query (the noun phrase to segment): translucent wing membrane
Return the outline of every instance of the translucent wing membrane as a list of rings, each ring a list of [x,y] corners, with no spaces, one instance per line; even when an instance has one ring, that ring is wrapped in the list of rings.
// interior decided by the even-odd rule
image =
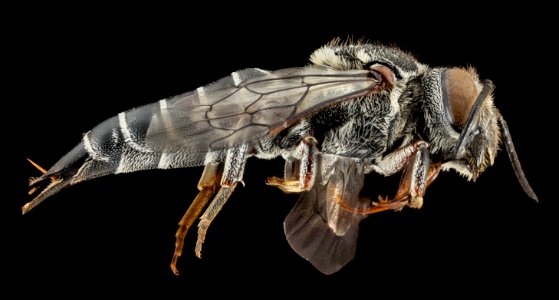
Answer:
[[[344,100],[371,93],[378,83],[369,71],[336,71],[311,68],[284,69],[271,72],[255,69],[241,70],[217,82],[188,93],[160,101],[160,109],[154,113],[146,135],[146,146],[156,151],[171,151],[176,147],[194,152],[228,148],[239,144],[252,141],[287,127],[302,117],[320,108]]]
[[[362,164],[358,160],[331,155],[321,154],[319,160],[321,164],[317,182],[309,192],[305,192],[285,219],[284,228],[288,242],[297,253],[310,262],[320,271],[326,274],[331,274],[337,271],[353,259],[355,255],[359,224],[366,216],[362,215],[357,215],[342,209],[338,203],[341,199],[356,207],[365,207],[371,204],[367,201],[361,201],[358,196],[363,186],[364,178],[364,172]]]

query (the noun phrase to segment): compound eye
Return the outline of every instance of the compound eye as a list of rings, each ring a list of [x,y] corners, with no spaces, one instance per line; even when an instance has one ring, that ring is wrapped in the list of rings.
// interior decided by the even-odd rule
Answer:
[[[452,126],[459,132],[464,128],[471,110],[479,93],[474,80],[477,80],[470,73],[463,69],[457,68],[445,69],[441,74],[443,103],[446,111],[447,118]]]

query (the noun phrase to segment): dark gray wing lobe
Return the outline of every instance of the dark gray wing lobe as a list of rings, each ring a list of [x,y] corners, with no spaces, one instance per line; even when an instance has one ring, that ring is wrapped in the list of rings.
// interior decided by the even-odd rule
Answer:
[[[303,193],[284,221],[284,228],[287,239],[293,250],[306,259],[324,274],[331,274],[336,272],[355,257],[359,226],[359,222],[366,217],[349,212],[340,207],[338,201],[343,201],[356,208],[367,206],[371,203],[359,199],[359,193],[363,187],[364,173],[362,165],[359,160],[323,154],[320,157],[320,173],[314,186],[310,191]]]

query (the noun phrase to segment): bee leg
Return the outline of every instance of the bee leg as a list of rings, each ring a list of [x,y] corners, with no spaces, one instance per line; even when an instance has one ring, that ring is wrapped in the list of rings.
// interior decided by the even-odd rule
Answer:
[[[287,193],[298,193],[310,190],[314,184],[316,175],[318,150],[316,146],[318,142],[314,137],[308,136],[303,139],[294,151],[294,155],[295,159],[286,159],[284,171],[284,179],[276,177],[271,177],[267,179],[266,184],[277,187]]]
[[[244,172],[244,168],[246,163],[247,144],[243,144],[243,145],[233,148],[227,150],[223,173],[220,184],[221,186],[216,195],[201,217],[198,226],[198,236],[195,248],[195,253],[198,258],[201,258],[202,245],[203,245],[208,228],[211,223],[215,218],[233,192],[238,182],[242,183],[242,176]]]
[[[216,190],[223,171],[223,165],[218,163],[211,163],[206,165],[198,184],[199,193],[194,200],[182,218],[179,223],[179,228],[176,233],[176,240],[174,253],[170,267],[175,275],[180,275],[176,265],[180,256],[181,256],[185,237],[189,229],[196,219],[200,214],[202,210],[207,204],[209,200],[214,194]]]
[[[365,173],[369,173],[373,171],[380,174],[385,176],[389,176],[393,175],[402,170],[407,166],[411,158],[420,148],[428,146],[426,142],[422,141],[418,141],[414,143],[395,150],[382,158],[381,161],[375,164],[370,164],[365,167]]]
[[[376,205],[394,207],[393,209],[400,209],[407,205],[413,208],[421,208],[423,204],[423,196],[425,193],[426,189],[437,177],[441,168],[441,163],[432,164],[429,156],[428,145],[424,142],[419,142],[415,144],[417,148],[409,158],[403,173],[397,193],[393,200],[382,200]]]
[[[420,209],[423,204],[423,196],[425,193],[426,189],[437,177],[440,171],[442,165],[439,163],[428,166],[426,173],[424,170],[415,170],[407,172],[407,168],[401,181],[397,194],[393,200],[388,200],[388,202],[398,202],[403,204],[402,207],[406,204],[410,207]],[[419,174],[422,178],[416,177]]]
[[[349,205],[342,199],[336,199],[336,202],[344,209],[357,214],[370,214],[388,210],[400,210],[406,205],[416,208],[420,208],[423,203],[423,196],[427,187],[435,180],[438,175],[441,168],[441,163],[431,164],[427,143],[423,141],[419,141],[415,143],[396,150],[386,156],[378,163],[367,166],[365,170],[366,173],[373,171],[388,176],[392,175],[404,169],[398,190],[394,199],[382,199],[378,202],[373,202],[372,206],[368,208],[356,208]]]

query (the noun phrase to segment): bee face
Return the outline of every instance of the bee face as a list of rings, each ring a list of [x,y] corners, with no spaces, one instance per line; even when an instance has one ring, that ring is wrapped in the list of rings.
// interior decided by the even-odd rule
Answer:
[[[423,79],[426,128],[429,138],[431,153],[440,155],[445,162],[443,169],[454,169],[472,181],[489,166],[493,164],[500,140],[500,130],[497,122],[499,114],[493,103],[492,93],[482,93],[484,86],[480,81],[474,69],[452,68],[438,68],[430,71]],[[477,102],[480,107],[475,107]]]

